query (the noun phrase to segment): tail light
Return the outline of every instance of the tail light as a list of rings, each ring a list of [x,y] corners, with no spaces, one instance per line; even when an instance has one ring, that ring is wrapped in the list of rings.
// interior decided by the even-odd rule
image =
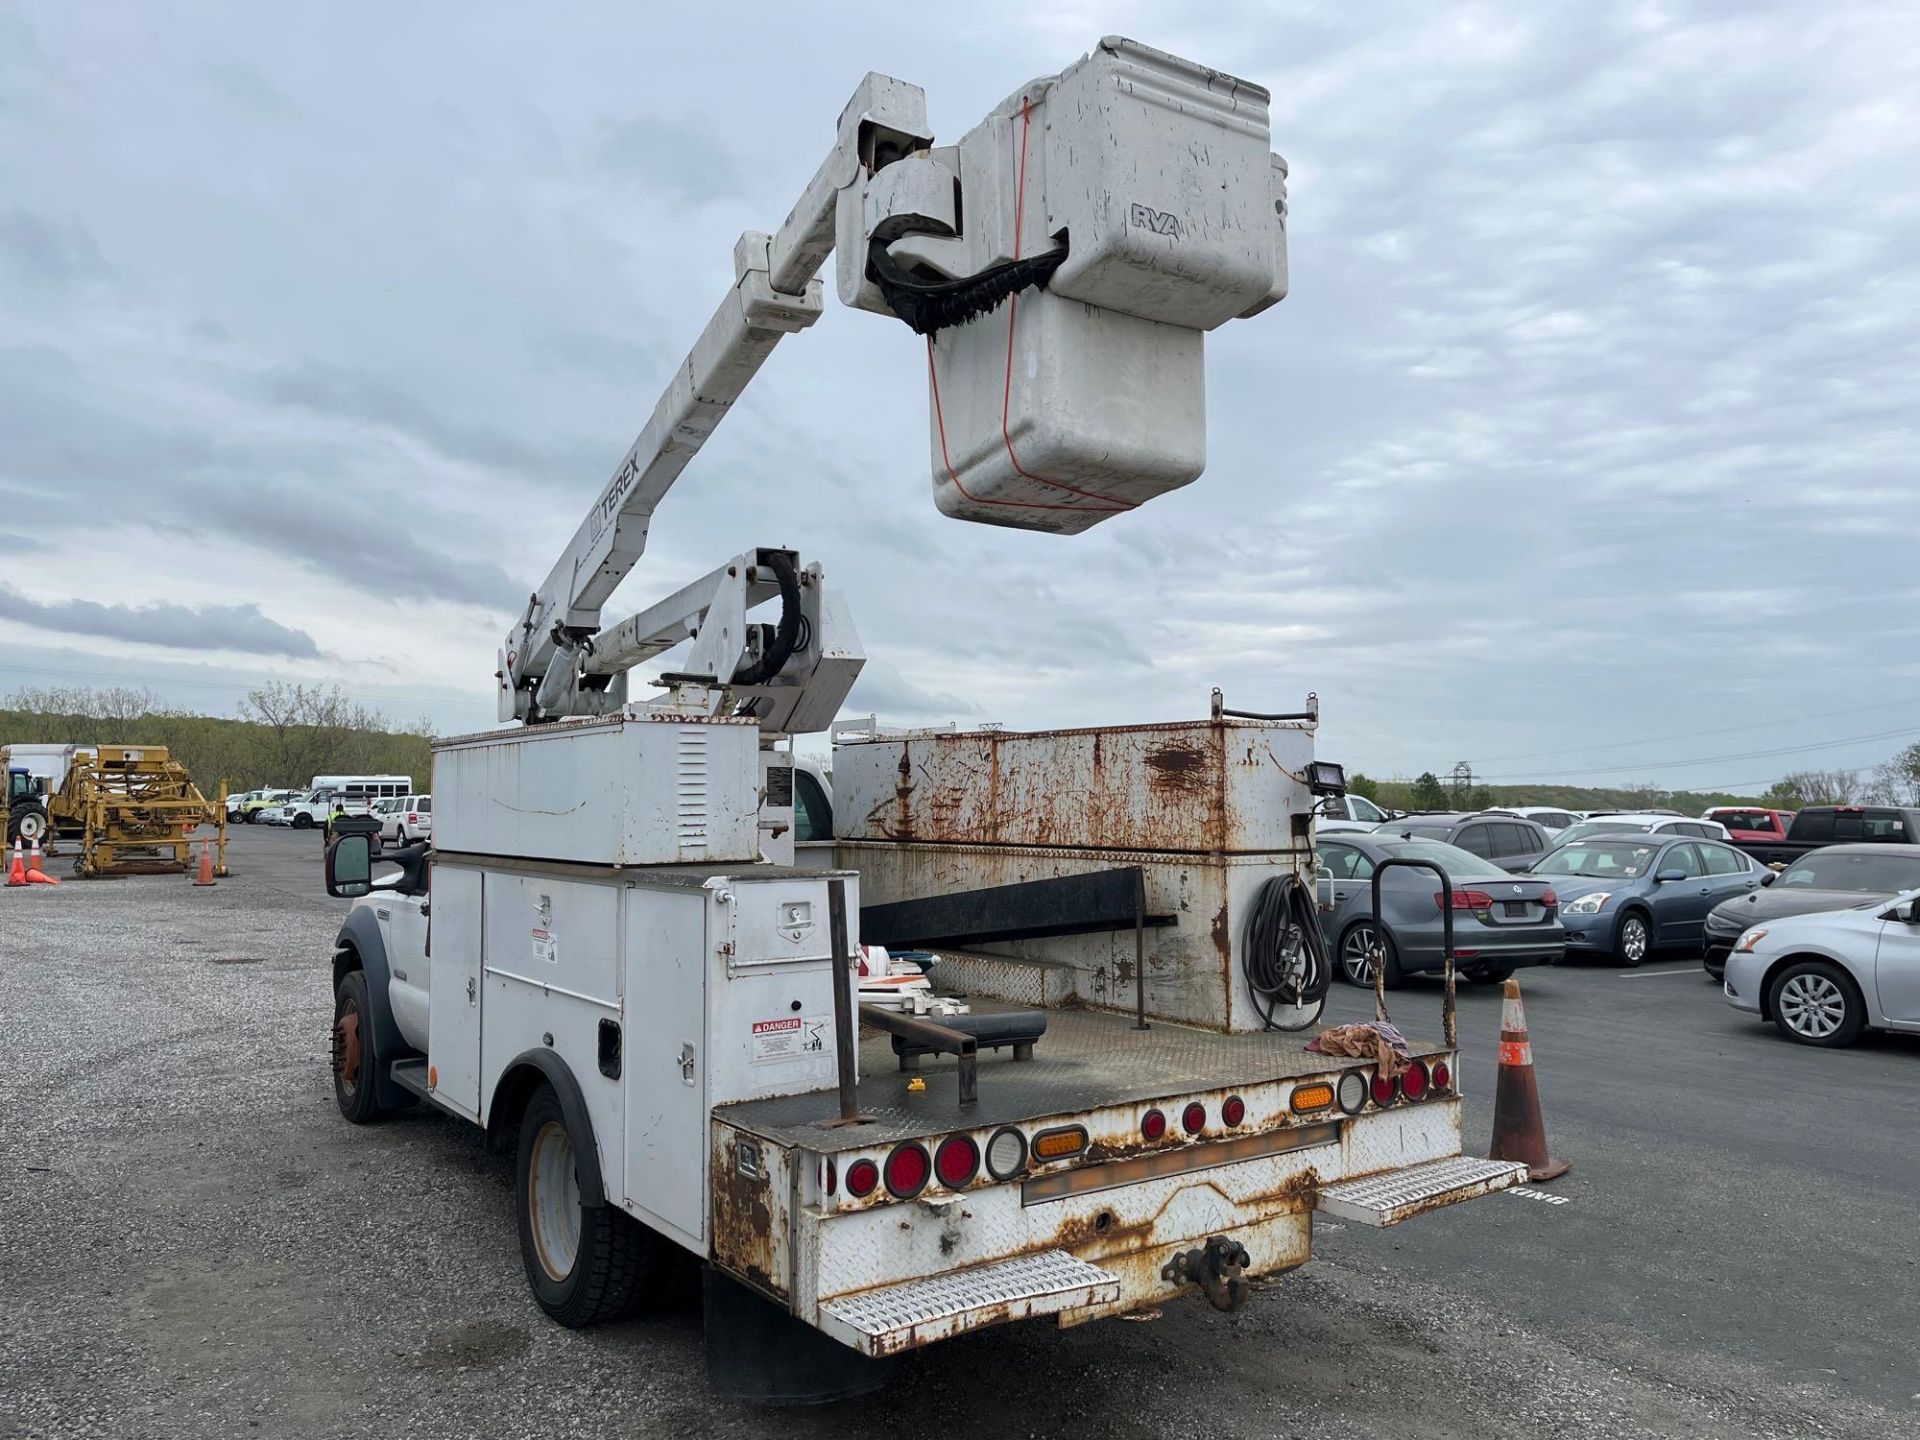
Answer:
[[[863,1198],[875,1191],[880,1179],[879,1167],[871,1160],[858,1159],[848,1166],[845,1177],[847,1192],[856,1198]]]
[[[1469,889],[1452,891],[1452,908],[1456,910],[1473,911],[1490,909],[1494,902],[1490,894],[1482,890]],[[1434,899],[1437,909],[1445,909],[1447,905],[1445,892],[1435,892]]]
[[[1548,908],[1556,908],[1559,904],[1557,893],[1549,887],[1541,897],[1539,903]]]
[[[1206,1121],[1206,1113],[1204,1105],[1199,1101],[1189,1103],[1182,1111],[1182,1127],[1190,1135],[1197,1135],[1204,1129]]]
[[[887,1190],[897,1198],[907,1199],[918,1195],[925,1187],[931,1176],[932,1169],[931,1160],[925,1147],[915,1142],[906,1142],[895,1147],[887,1158],[884,1168],[884,1178]]]
[[[973,1180],[979,1169],[980,1153],[977,1144],[967,1135],[948,1136],[941,1144],[934,1155],[934,1170],[942,1186],[957,1190],[963,1188]]]
[[[1390,1106],[1397,1097],[1399,1085],[1383,1071],[1375,1071],[1370,1083],[1370,1093],[1374,1104],[1383,1107]]]
[[[1245,1103],[1241,1097],[1235,1096],[1227,1099],[1223,1104],[1221,1114],[1224,1124],[1230,1127],[1238,1127],[1245,1119]]]
[[[1432,1086],[1436,1093],[1444,1093],[1450,1090],[1452,1077],[1450,1067],[1445,1060],[1438,1060],[1432,1064],[1430,1074]]]
[[[1340,1108],[1348,1114],[1355,1114],[1364,1108],[1369,1094],[1369,1080],[1365,1071],[1351,1069],[1343,1074],[1338,1083],[1337,1092]]]
[[[1430,1073],[1425,1063],[1419,1060],[1414,1060],[1403,1074],[1400,1081],[1401,1091],[1408,1100],[1418,1101],[1424,1098],[1428,1090]]]
[[[1143,1138],[1150,1142],[1156,1142],[1164,1138],[1167,1128],[1167,1120],[1164,1112],[1156,1108],[1148,1111],[1143,1117],[1141,1123],[1141,1133]]]
[[[1069,1125],[1047,1130],[1036,1136],[1032,1143],[1032,1153],[1036,1159],[1051,1161],[1070,1157],[1086,1151],[1089,1141],[1088,1132],[1083,1126]]]
[[[1010,1126],[998,1130],[988,1142],[985,1155],[986,1166],[991,1177],[998,1182],[1008,1180],[1025,1168],[1027,1157],[1027,1144],[1024,1134],[1017,1128]]]

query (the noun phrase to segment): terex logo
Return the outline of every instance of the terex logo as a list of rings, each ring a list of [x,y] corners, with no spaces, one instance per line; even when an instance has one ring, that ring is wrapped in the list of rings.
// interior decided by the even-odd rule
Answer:
[[[1132,225],[1150,230],[1157,234],[1179,238],[1182,232],[1179,220],[1174,214],[1157,210],[1149,206],[1135,202],[1131,205],[1130,220]]]

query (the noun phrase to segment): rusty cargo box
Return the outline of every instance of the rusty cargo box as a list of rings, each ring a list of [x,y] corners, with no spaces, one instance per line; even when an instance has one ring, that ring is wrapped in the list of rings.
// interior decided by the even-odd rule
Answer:
[[[982,731],[839,740],[834,761],[835,829],[837,840],[1143,851],[1189,854],[1258,854],[1295,849],[1312,801],[1303,776],[1314,752],[1311,723],[1245,720],[1229,717],[1192,722],[1037,732]]]

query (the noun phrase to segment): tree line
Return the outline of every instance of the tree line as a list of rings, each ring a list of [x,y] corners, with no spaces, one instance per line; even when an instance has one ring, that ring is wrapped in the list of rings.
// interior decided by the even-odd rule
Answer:
[[[430,784],[430,723],[395,724],[380,712],[350,699],[337,688],[273,682],[250,692],[235,718],[216,717],[168,706],[143,687],[57,687],[14,691],[0,707],[0,743],[123,744],[163,746],[187,768],[203,795],[214,797],[224,781],[230,793],[261,788],[304,788],[315,774],[404,774],[422,791]]]

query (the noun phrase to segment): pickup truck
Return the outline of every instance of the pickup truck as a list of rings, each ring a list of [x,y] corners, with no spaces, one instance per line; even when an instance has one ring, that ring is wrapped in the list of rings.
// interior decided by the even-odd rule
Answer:
[[[1799,810],[1782,841],[1734,840],[1733,845],[1766,864],[1790,864],[1799,857],[1824,846],[1845,842],[1920,843],[1920,808],[1881,806],[1842,805],[1807,807]]]

